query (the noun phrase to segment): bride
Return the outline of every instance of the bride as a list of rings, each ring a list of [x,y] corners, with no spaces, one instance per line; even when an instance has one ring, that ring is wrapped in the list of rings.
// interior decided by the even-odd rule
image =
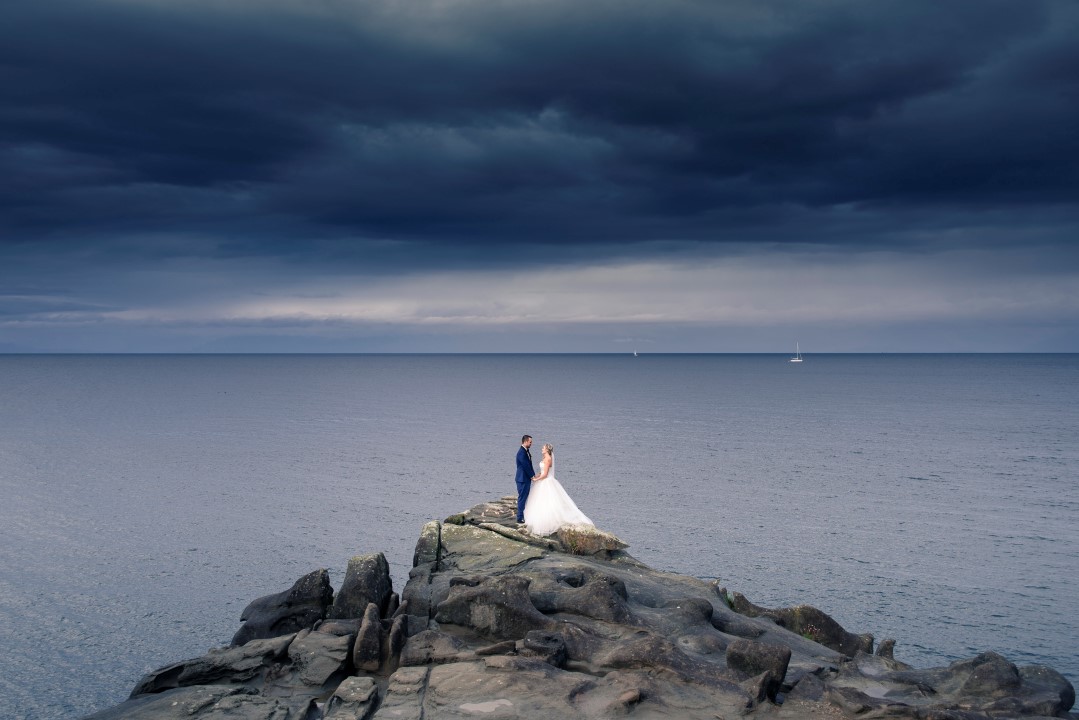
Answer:
[[[593,526],[592,521],[580,511],[553,474],[553,445],[546,443],[542,449],[542,459],[540,465],[540,474],[535,477],[525,505],[524,515],[525,525],[532,534],[544,536],[549,535],[566,525],[579,525]]]

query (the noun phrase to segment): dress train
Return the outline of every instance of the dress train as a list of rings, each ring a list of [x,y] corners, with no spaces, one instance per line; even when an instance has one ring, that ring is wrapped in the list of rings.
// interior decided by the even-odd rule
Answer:
[[[595,526],[592,522],[577,506],[552,473],[542,480],[533,482],[525,505],[524,518],[528,530],[533,534],[543,536],[551,535],[563,526]],[[545,467],[541,462],[541,475]]]

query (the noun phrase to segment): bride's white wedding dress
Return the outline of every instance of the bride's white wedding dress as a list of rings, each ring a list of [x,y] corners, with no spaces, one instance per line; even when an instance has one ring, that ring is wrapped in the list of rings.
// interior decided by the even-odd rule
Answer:
[[[553,471],[544,479],[533,482],[524,508],[524,520],[529,531],[534,534],[544,536],[552,534],[564,525],[582,525],[593,526],[592,522],[577,506],[554,476]],[[544,474],[545,462],[540,463],[540,475]]]

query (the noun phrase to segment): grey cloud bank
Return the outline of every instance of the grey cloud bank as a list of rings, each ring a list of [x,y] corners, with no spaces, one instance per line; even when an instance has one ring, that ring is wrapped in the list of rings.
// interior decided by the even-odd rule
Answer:
[[[0,9],[0,351],[623,351],[626,337],[673,351],[783,351],[795,336],[818,339],[819,350],[1079,351],[1079,168],[1078,11],[1073,3],[632,2],[498,4],[474,2],[58,2]]]

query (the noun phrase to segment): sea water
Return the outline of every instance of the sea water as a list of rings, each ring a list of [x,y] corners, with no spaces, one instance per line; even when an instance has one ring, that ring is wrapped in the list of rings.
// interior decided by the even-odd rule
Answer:
[[[814,604],[850,630],[898,639],[895,658],[924,668],[994,649],[1018,664],[1045,663],[1079,681],[1079,529],[1079,355],[807,355],[801,366],[777,355],[626,355],[184,356],[0,356],[0,703],[13,718],[80,717],[124,700],[142,673],[228,643],[249,600],[288,588],[299,576],[326,566],[336,587],[352,554],[385,551],[398,591],[406,578],[421,525],[514,491],[514,456],[523,432],[555,445],[556,474],[577,503],[600,526],[627,540],[632,555],[656,568],[712,579],[766,607]]]

